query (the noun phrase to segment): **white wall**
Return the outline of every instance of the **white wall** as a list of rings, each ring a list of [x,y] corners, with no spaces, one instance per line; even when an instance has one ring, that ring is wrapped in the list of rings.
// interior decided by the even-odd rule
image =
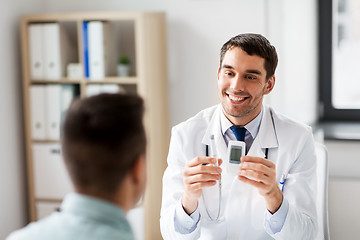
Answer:
[[[218,103],[217,82],[217,71],[219,64],[219,55],[221,46],[232,37],[240,33],[246,32],[265,33],[265,6],[263,0],[217,1],[188,1],[178,0],[173,0],[169,6],[168,11],[168,33],[169,63],[170,109],[171,118],[173,124],[180,122],[196,113],[202,109]]]
[[[22,102],[21,86],[20,55],[19,20],[19,16],[24,13],[29,13],[35,10],[41,11],[41,5],[42,1],[35,0],[31,2],[18,0],[2,0],[0,10],[0,71],[1,75],[0,80],[0,148],[1,155],[0,162],[0,235],[0,239],[4,239],[7,234],[11,231],[22,226],[26,221],[27,212],[26,203],[25,168],[24,152]]]
[[[276,84],[274,92],[266,98],[266,102],[282,113],[303,122],[310,124],[317,120],[317,56],[317,2],[312,0],[299,1],[295,0],[166,0],[139,1],[121,0],[98,1],[48,0],[46,4],[46,11],[101,10],[144,10],[165,11],[167,15],[169,91],[171,125],[181,122],[206,107],[218,103],[216,76],[218,65],[220,47],[231,37],[244,32],[252,32],[264,34],[277,48],[279,55],[279,64],[276,74]]]
[[[299,1],[293,0],[149,0],[95,0],[91,1],[79,0],[30,0],[26,1],[16,0],[2,0],[0,11],[1,24],[0,41],[0,72],[2,73],[0,93],[0,110],[1,114],[0,135],[0,145],[2,156],[0,163],[0,184],[3,184],[0,199],[0,223],[7,222],[6,227],[1,223],[0,239],[7,232],[24,224],[25,212],[24,153],[22,123],[22,105],[19,64],[20,60],[19,54],[18,19],[20,13],[43,12],[120,10],[165,11],[167,15],[169,98],[171,125],[177,124],[206,107],[218,103],[216,76],[220,49],[223,43],[236,34],[244,32],[254,32],[264,34],[278,49],[280,62],[277,74],[276,89],[267,100],[272,105],[281,112],[308,123],[313,122],[315,118],[316,84],[316,1],[308,0]]]
[[[255,32],[264,34],[266,18],[265,0],[208,0],[161,0],[136,2],[128,0],[119,1],[115,0],[101,1],[79,1],[65,0],[61,1],[49,0],[46,6],[47,11],[88,10],[145,10],[166,11],[167,17],[168,63],[170,112],[171,126],[188,118],[204,108],[218,103],[217,86],[217,72],[220,48],[231,37],[242,32]]]
[[[276,76],[276,83],[274,91],[269,97],[268,102],[280,112],[288,116],[308,124],[316,123],[317,117],[317,109],[318,89],[317,85],[318,77],[318,60],[317,56],[318,52],[317,13],[317,1],[311,0],[269,0],[268,14],[269,18],[268,27],[268,36],[270,41],[274,44],[278,51],[279,57],[279,64]]]

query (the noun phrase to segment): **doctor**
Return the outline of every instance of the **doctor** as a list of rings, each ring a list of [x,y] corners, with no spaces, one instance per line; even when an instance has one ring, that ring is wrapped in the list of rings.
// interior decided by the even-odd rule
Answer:
[[[193,117],[173,128],[168,157],[168,166],[163,177],[163,194],[160,224],[162,234],[165,240],[184,239],[252,239],[314,239],[317,231],[315,197],[316,186],[315,169],[316,160],[313,137],[309,127],[289,119],[277,113],[271,108],[263,105],[263,96],[271,92],[275,84],[275,71],[278,59],[276,51],[266,38],[257,34],[241,34],[232,38],[223,45],[220,54],[220,64],[217,75],[219,96],[221,104],[204,110]],[[227,170],[227,145],[230,140],[245,140],[247,153],[241,160],[236,175]],[[209,149],[210,141],[214,136],[216,149]],[[217,152],[218,158],[211,158],[208,153]]]

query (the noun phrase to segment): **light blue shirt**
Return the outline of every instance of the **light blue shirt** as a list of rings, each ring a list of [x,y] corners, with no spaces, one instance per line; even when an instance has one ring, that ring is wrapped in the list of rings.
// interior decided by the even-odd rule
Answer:
[[[95,240],[103,239],[110,240],[135,240],[130,226],[122,210],[117,206],[104,200],[75,193],[72,193],[67,195],[62,204],[60,212],[55,212],[49,216],[35,223],[31,223],[24,228],[14,232],[6,240],[46,240],[50,239],[54,240],[58,239]]]
[[[177,206],[175,212],[174,220],[175,224],[175,230],[182,234],[189,234],[195,230],[200,218],[199,210],[197,209],[189,216],[184,210],[180,201]],[[287,200],[283,197],[283,201],[278,211],[272,214],[268,211],[265,212],[265,219],[264,224],[265,230],[269,233],[274,234],[281,231],[285,221],[288,211],[289,205]],[[260,126],[262,118],[263,112],[263,107],[260,113],[250,122],[244,126],[247,130],[245,134],[246,152],[248,152],[252,144],[258,133]],[[221,114],[220,121],[222,133],[227,146],[229,141],[233,140],[236,141],[236,138],[230,127],[234,125],[226,118],[224,114]]]

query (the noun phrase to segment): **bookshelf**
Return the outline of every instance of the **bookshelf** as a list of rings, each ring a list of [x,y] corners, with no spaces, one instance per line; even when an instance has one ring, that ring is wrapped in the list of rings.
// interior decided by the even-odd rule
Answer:
[[[61,89],[65,86],[71,86],[74,90],[74,97],[87,97],[88,89],[95,86],[115,85],[124,91],[135,92],[144,98],[146,110],[144,120],[148,141],[147,157],[148,165],[148,185],[142,205],[144,212],[144,233],[145,239],[161,239],[159,221],[161,198],[162,175],[165,168],[170,134],[169,129],[167,98],[166,45],[165,24],[165,13],[153,12],[77,12],[75,13],[64,13],[25,15],[21,17],[21,37],[22,59],[25,138],[26,142],[26,153],[29,211],[30,221],[34,221],[44,216],[61,204],[62,196],[53,186],[59,185],[55,176],[47,176],[47,182],[53,182],[47,193],[46,187],[41,189],[42,195],[38,194],[39,190],[40,174],[46,175],[54,166],[49,163],[43,164],[36,159],[40,153],[33,150],[45,145],[56,147],[54,153],[60,144],[60,139],[51,139],[46,137],[39,139],[34,138],[33,122],[34,108],[31,104],[34,98],[31,94],[32,89],[36,86],[40,87],[57,86]],[[130,75],[126,77],[118,77],[114,68],[110,74],[105,74],[99,79],[90,79],[86,76],[85,65],[87,60],[84,51],[84,34],[83,23],[94,21],[111,24],[111,36],[115,43],[113,52],[118,56],[125,53],[129,56],[131,63]],[[38,77],[32,77],[34,71],[31,57],[34,57],[32,34],[28,27],[35,25],[48,24],[58,24],[67,37],[73,57],[60,67],[62,74],[56,78]],[[82,75],[75,79],[67,77],[66,66],[70,63],[78,63],[81,67]],[[66,49],[59,54],[67,54]],[[44,49],[42,54],[49,54]],[[62,160],[59,155],[56,161]]]

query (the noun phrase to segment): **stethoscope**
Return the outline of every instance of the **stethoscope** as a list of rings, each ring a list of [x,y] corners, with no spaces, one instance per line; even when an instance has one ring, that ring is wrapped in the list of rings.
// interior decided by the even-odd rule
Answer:
[[[203,195],[204,206],[208,217],[211,221],[215,221],[219,222],[223,220],[222,219],[220,216],[221,209],[222,191],[222,189],[221,178],[218,183],[219,187],[219,203],[217,215],[215,219],[211,217],[211,216],[208,210],[204,196]],[[205,145],[205,153],[206,157],[209,157],[209,145]],[[265,148],[265,159],[268,159],[268,148]]]

